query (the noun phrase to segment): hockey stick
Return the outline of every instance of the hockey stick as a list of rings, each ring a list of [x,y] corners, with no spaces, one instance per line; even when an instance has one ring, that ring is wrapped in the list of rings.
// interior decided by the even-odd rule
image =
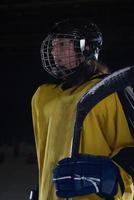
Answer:
[[[78,104],[77,103],[76,119],[74,129],[74,135],[72,144],[72,148],[71,155],[72,157],[77,155],[79,150],[80,138],[81,134],[81,130],[83,123],[84,120],[86,116],[96,104],[109,95],[115,92],[123,90],[125,88],[130,85],[134,84],[134,66],[130,66],[123,69],[118,70],[113,73],[105,78],[97,84],[84,95],[81,98]]]
[[[118,70],[113,73],[105,78],[97,84],[85,94],[83,95],[77,105],[76,113],[76,117],[75,122],[73,139],[71,153],[71,157],[77,156],[79,151],[80,139],[81,135],[81,131],[83,123],[84,120],[86,116],[92,109],[96,104],[109,95],[115,92],[121,91],[127,87],[127,86],[132,85],[134,84],[134,66],[130,66],[123,69]],[[71,198],[66,198],[66,200],[68,200]]]

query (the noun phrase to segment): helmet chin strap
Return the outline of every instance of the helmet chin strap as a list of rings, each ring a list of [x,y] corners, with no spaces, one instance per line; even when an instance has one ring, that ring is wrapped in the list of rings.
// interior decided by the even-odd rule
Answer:
[[[87,63],[91,60],[97,61],[98,59],[99,53],[95,51],[91,53],[90,52],[90,56],[88,51],[88,57],[87,55],[84,62]]]

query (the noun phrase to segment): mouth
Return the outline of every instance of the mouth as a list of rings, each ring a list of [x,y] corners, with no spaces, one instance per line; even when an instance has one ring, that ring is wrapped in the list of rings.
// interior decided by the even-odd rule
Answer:
[[[54,58],[56,66],[57,65],[63,65],[63,61],[60,59],[58,59]]]

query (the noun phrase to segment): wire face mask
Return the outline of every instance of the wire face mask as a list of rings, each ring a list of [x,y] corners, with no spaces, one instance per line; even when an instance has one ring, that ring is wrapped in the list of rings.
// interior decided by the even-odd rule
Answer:
[[[75,72],[77,67],[79,66],[82,61],[83,59],[84,61],[83,53],[82,49],[84,49],[84,39],[76,38],[75,39],[73,35],[63,34],[65,35],[59,34],[55,35],[48,35],[43,42],[41,48],[41,55],[43,67],[47,72],[56,78],[64,79]]]
[[[102,39],[101,35],[97,35],[97,38],[93,37],[91,43],[92,47],[90,50],[89,46],[90,40],[88,43],[88,49],[86,49],[86,45],[87,39],[85,35],[79,30],[81,29],[73,28],[71,26],[71,31],[67,29],[69,31],[65,31],[67,27],[63,27],[63,30],[56,30],[56,31],[49,34],[48,35],[43,41],[41,47],[41,57],[43,68],[51,75],[57,79],[61,79],[64,80],[78,69],[79,65],[83,63],[86,59],[90,57],[90,59],[92,58],[96,60],[98,59],[99,47],[94,44],[98,44],[98,42],[102,43]]]

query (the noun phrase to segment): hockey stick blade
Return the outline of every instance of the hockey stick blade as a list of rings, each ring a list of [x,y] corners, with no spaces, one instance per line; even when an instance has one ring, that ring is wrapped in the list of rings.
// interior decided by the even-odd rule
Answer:
[[[116,71],[111,74],[105,78],[97,84],[84,95],[81,98],[77,105],[76,118],[74,129],[74,134],[72,146],[72,156],[74,156],[78,154],[80,139],[81,130],[83,122],[86,116],[96,104],[109,95],[115,92],[120,91],[127,87],[127,86],[132,85],[134,84],[134,66],[130,66]]]

